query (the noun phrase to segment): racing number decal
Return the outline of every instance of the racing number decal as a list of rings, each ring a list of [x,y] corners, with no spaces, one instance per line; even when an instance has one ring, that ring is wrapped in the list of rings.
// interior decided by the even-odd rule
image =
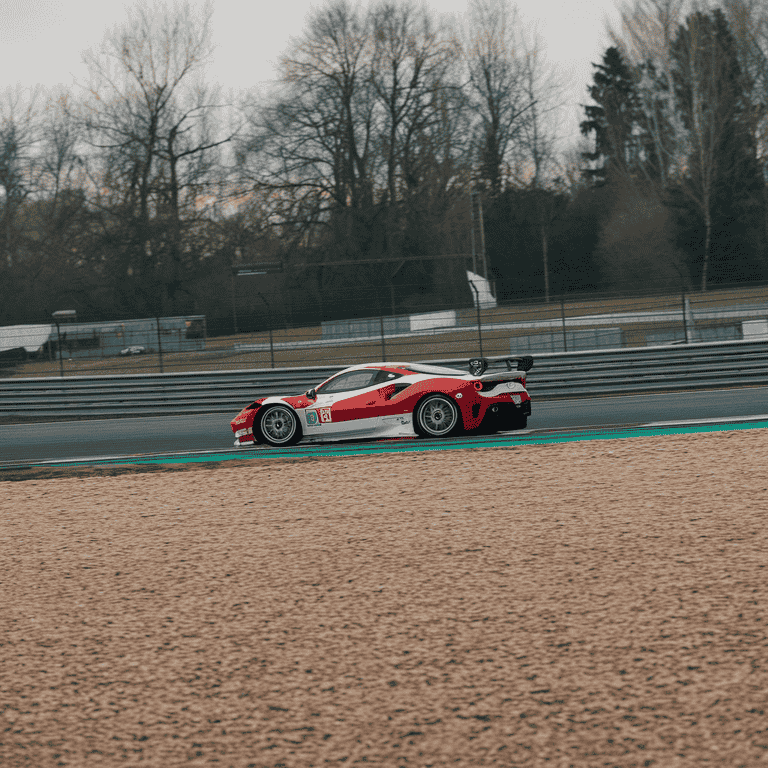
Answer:
[[[317,410],[308,410],[306,414],[307,424],[309,426],[316,426],[318,423],[318,416],[320,423],[332,423],[331,408],[321,408]]]

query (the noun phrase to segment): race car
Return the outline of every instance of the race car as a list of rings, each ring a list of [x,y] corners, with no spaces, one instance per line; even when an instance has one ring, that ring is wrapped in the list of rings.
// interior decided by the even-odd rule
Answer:
[[[277,447],[294,445],[304,438],[310,441],[404,437],[442,438],[461,433],[485,433],[524,429],[531,411],[531,401],[526,386],[526,373],[534,365],[531,356],[505,358],[502,369],[487,373],[489,361],[481,357],[469,360],[469,374],[453,368],[417,363],[369,363],[346,368],[302,395],[283,397],[262,397],[252,402],[231,421],[236,447],[251,446],[262,443]]]

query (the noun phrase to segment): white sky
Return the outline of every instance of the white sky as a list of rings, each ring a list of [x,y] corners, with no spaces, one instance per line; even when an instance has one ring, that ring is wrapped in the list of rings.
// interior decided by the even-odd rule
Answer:
[[[85,70],[81,62],[81,54],[85,49],[98,47],[106,31],[126,18],[126,8],[133,4],[115,0],[0,0],[0,90],[18,83],[22,86],[72,84],[75,79],[86,83]],[[209,71],[209,79],[220,83],[226,89],[246,89],[275,78],[274,66],[289,43],[289,37],[301,34],[308,10],[323,3],[304,0],[214,0],[213,33],[217,47],[214,61]],[[567,0],[517,0],[521,20],[537,29],[548,61],[559,66],[570,85],[567,93],[568,111],[566,132],[569,140],[576,138],[583,111],[577,104],[587,102],[586,86],[591,80],[593,69],[590,62],[599,62],[609,42],[605,29],[608,18],[615,23],[618,16],[614,0],[586,0],[580,3]],[[442,12],[464,13],[467,0],[442,0],[430,3],[433,8]]]

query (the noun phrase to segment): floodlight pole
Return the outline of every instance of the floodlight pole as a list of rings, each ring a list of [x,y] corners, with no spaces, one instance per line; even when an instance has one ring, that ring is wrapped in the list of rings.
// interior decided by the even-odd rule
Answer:
[[[75,310],[57,310],[51,315],[56,324],[57,330],[58,348],[58,352],[60,367],[60,374],[62,378],[64,376],[62,349],[60,329],[60,320],[63,318],[74,321],[77,314]]]
[[[473,290],[475,294],[476,304],[477,320],[478,330],[479,346],[480,356],[482,359],[483,355],[482,337],[481,328],[481,319],[480,308],[479,293],[477,288],[474,284],[473,281],[469,280],[469,285]]]
[[[473,273],[477,274],[477,259],[476,254],[475,231],[475,223],[474,192],[470,190],[470,205],[471,227],[471,242],[472,264],[472,269]]]
[[[488,272],[485,245],[484,220],[482,206],[482,198],[478,191],[472,190],[470,193],[471,215],[471,238],[473,265],[473,271],[478,275],[478,264],[475,235],[475,205],[477,205],[477,216],[479,231],[480,260],[482,267],[482,276],[488,279]]]

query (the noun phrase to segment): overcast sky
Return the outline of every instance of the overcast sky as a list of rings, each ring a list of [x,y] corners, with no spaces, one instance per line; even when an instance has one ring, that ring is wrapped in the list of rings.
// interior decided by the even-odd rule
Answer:
[[[126,8],[133,4],[114,0],[0,0],[0,89],[10,85],[71,85],[74,79],[85,82],[85,70],[81,62],[81,51],[99,46],[106,31],[126,18]],[[236,91],[275,78],[274,66],[292,37],[301,33],[308,10],[323,4],[306,0],[214,0],[213,33],[217,48],[208,78]],[[521,19],[538,30],[548,60],[560,66],[570,85],[567,96],[569,133],[573,138],[584,112],[577,105],[587,101],[586,86],[592,74],[591,62],[598,62],[609,43],[605,30],[607,20],[617,20],[614,0],[593,0],[581,3],[558,0],[519,0],[517,4]],[[444,12],[465,13],[467,0],[443,0],[431,6]]]

